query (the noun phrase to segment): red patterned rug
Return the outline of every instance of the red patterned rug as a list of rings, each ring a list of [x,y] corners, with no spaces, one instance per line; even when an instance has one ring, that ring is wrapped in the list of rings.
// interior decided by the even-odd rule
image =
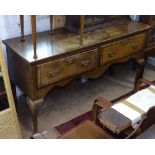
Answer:
[[[90,119],[91,117],[91,111],[90,111],[88,112],[87,112],[67,122],[57,126],[55,128],[62,134],[78,125],[79,124],[83,121],[87,119]],[[133,94],[134,92],[135,91],[130,91],[130,92],[119,97],[111,101],[113,103],[115,103],[122,99],[127,97]],[[143,89],[147,87],[146,85],[144,86],[142,86],[141,89]],[[155,83],[155,81],[152,82]]]

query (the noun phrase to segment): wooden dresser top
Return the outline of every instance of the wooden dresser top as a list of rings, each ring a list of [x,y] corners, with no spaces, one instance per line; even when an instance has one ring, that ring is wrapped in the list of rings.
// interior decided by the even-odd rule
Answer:
[[[85,50],[93,48],[101,44],[102,45],[106,43],[108,43],[112,41],[116,41],[119,38],[121,38],[132,35],[132,34],[141,32],[146,30],[150,28],[149,26],[143,23],[141,23],[125,19],[115,23],[115,24],[106,25],[101,29],[90,32],[84,34],[84,40],[83,45],[80,45],[80,36],[77,34],[69,31],[64,28],[59,29],[55,30],[53,35],[49,35],[49,31],[37,33],[37,51],[38,59],[34,61],[33,54],[33,50],[32,35],[26,35],[25,37],[25,41],[21,42],[19,37],[6,40],[3,41],[3,43],[13,50],[18,55],[29,63],[34,63],[45,60],[68,54],[75,52],[79,52],[79,50]]]

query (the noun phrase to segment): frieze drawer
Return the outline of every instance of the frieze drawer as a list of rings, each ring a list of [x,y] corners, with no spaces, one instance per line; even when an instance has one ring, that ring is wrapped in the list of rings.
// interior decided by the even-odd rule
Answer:
[[[98,50],[96,49],[88,51],[78,54],[64,58],[63,58],[53,61],[43,64],[37,66],[37,76],[38,88],[48,85],[67,78],[68,77],[69,77],[83,73],[91,70],[97,67],[98,65]]]
[[[101,65],[103,65],[107,63],[109,63],[113,61],[118,60],[125,57],[130,55],[134,53],[141,52],[141,49],[142,51],[144,45],[145,39],[146,34],[145,33],[131,37],[128,38],[117,42],[114,42],[114,43],[103,46],[100,47],[101,59],[100,57],[101,63]]]

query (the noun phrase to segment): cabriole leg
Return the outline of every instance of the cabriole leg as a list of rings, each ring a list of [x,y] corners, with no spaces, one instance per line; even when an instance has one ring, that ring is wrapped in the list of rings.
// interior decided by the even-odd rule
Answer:
[[[43,98],[33,101],[28,97],[27,99],[27,103],[31,113],[32,117],[33,125],[34,129],[34,133],[37,133],[38,132],[38,128],[37,119],[39,107],[43,104],[44,100]]]

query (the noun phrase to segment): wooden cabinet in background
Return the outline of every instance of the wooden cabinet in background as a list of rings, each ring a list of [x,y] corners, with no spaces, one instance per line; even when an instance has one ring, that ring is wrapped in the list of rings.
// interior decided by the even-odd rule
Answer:
[[[83,24],[84,28],[84,32],[93,31],[96,29],[102,28],[103,24],[111,22],[117,21],[118,19],[129,18],[129,16],[117,15],[85,15],[84,18],[84,22]],[[67,15],[66,18],[66,25],[65,25],[67,29],[71,30],[69,31],[77,32],[79,33],[81,28],[80,15]]]
[[[141,15],[140,17],[140,21],[145,23],[149,25],[150,25],[151,28],[150,29],[148,43],[146,50],[146,56],[153,55],[155,55],[155,15]]]

